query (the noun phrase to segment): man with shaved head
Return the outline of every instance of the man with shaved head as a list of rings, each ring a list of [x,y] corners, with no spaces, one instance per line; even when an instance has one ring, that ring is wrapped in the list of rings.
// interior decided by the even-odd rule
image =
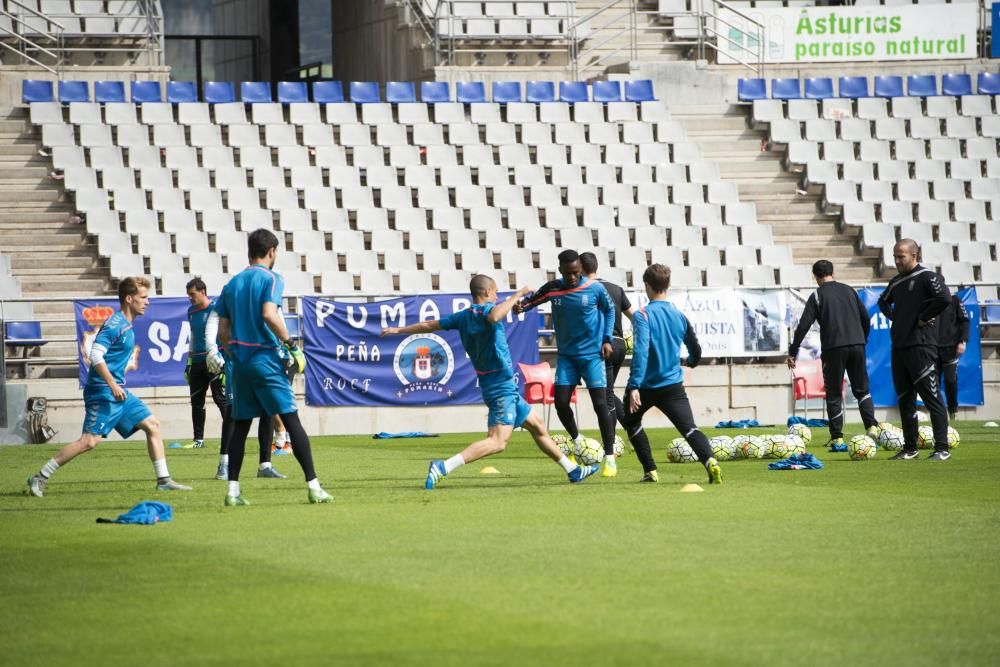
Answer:
[[[943,461],[951,457],[947,441],[948,414],[939,394],[936,369],[938,337],[936,317],[948,307],[951,299],[949,291],[935,271],[920,265],[918,261],[920,249],[915,241],[907,238],[896,243],[893,249],[894,262],[898,273],[888,284],[878,301],[879,310],[891,321],[892,358],[892,372],[904,436],[904,449],[895,456],[893,460],[909,460],[918,458],[917,447],[918,427],[916,409],[916,399],[918,394],[929,410],[934,434],[934,450],[929,459]]]

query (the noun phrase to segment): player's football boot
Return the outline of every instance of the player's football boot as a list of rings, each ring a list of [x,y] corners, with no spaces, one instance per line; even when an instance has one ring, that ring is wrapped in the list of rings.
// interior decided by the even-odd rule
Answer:
[[[159,491],[188,491],[192,490],[192,487],[181,484],[178,483],[171,478],[167,478],[167,480],[162,483],[158,482],[156,488]]]
[[[282,474],[272,467],[262,469],[258,469],[257,474],[257,478],[263,478],[284,479],[288,477]]]
[[[714,457],[707,459],[705,466],[709,476],[709,484],[722,484],[722,475],[720,466]]]
[[[599,468],[597,465],[583,466],[578,465],[578,466],[568,473],[568,478],[571,483],[578,483],[583,481],[588,477],[598,472]]]
[[[249,506],[250,504],[242,495],[236,496],[226,495],[224,502],[224,506],[230,507],[234,507]]]
[[[308,499],[311,504],[329,503],[333,503],[333,496],[321,488],[318,490],[309,489],[308,494]]]
[[[846,445],[843,438],[832,438],[828,441],[827,446],[829,452],[843,452],[847,451]]]
[[[656,470],[652,470],[645,473],[643,477],[641,478],[640,483],[658,483],[658,473]]]
[[[203,448],[205,447],[204,440],[200,440],[196,439],[191,443],[191,448]]]
[[[29,494],[36,497],[43,497],[47,480],[47,479],[37,474],[29,477],[27,481],[28,491]]]
[[[618,472],[615,457],[613,456],[605,456],[601,470],[601,476],[607,478],[616,477]]]
[[[945,461],[951,458],[950,451],[946,450],[935,450],[931,455],[927,457],[930,460],[941,461]]]
[[[890,460],[914,460],[919,458],[919,453],[915,450],[905,450],[905,449],[890,458]]]
[[[444,462],[440,460],[432,460],[429,465],[427,476],[425,482],[425,490],[433,490],[444,476],[447,474],[444,466]]]
[[[228,479],[228,464],[224,463],[219,463],[216,471],[215,479],[224,481]]]

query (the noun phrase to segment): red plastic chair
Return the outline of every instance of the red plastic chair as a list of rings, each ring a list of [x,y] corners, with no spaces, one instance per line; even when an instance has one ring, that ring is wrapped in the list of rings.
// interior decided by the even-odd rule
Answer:
[[[554,383],[552,369],[548,363],[543,362],[536,364],[518,363],[523,379],[523,396],[529,404],[539,404],[544,405],[546,430],[549,425],[552,404],[554,404]],[[576,391],[575,387],[569,402],[577,409],[577,422],[579,420]]]
[[[803,409],[806,419],[808,419],[808,399],[817,398],[826,398],[826,393],[821,360],[808,361],[810,362],[797,362],[795,367],[792,371],[793,397],[793,415],[797,415],[797,402],[803,399]],[[842,397],[846,386],[846,378],[842,385]]]

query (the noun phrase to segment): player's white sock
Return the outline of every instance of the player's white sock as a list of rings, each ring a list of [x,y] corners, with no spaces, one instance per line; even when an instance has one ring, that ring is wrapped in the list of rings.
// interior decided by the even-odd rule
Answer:
[[[153,461],[154,472],[156,477],[158,480],[165,479],[169,479],[170,476],[165,458]]]
[[[229,461],[229,457],[228,454],[220,454],[220,464],[228,465]]]
[[[202,447],[204,444],[204,440],[202,439],[195,439],[194,442],[198,447]]]
[[[464,457],[459,453],[444,461],[445,473],[449,474],[466,463]]]
[[[228,481],[228,495],[232,497],[240,497],[240,481]]]
[[[259,464],[259,469],[262,470],[272,468],[272,466],[271,462],[263,462]]]
[[[574,442],[577,443],[581,443],[584,441],[584,437],[581,432],[575,439]]]
[[[283,448],[288,439],[288,435],[287,432],[276,432],[275,437],[275,443],[278,448]]]
[[[571,472],[579,465],[569,460],[564,454],[558,462],[563,468],[567,473]]]
[[[43,478],[48,479],[61,465],[52,458],[40,469],[40,474]]]
[[[308,481],[307,484],[308,488],[314,491],[318,491],[322,489],[318,478],[314,478]]]

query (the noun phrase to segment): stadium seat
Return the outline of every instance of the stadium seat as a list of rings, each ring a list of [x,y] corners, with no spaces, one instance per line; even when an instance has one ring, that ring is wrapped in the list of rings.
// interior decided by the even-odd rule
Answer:
[[[181,104],[194,103],[198,102],[198,97],[196,83],[189,81],[168,81],[166,90],[167,92],[167,102],[174,104]]]
[[[130,85],[131,89],[131,100],[133,104],[149,104],[162,102],[160,83],[157,81],[132,81]]]
[[[883,75],[875,77],[874,86],[874,97],[889,98],[901,97],[904,95],[903,86],[903,81],[901,76],[888,76]]]
[[[739,79],[738,84],[738,100],[744,102],[753,102],[757,100],[763,100],[767,99],[766,79],[757,78],[755,79]]]
[[[203,86],[203,99],[208,104],[224,104],[236,102],[234,88],[232,83],[227,81],[206,81]]]
[[[45,103],[54,101],[53,85],[51,81],[40,80],[24,79],[22,82],[22,100],[25,104],[38,103]]]
[[[455,83],[456,98],[458,102],[466,104],[479,104],[487,102],[485,85],[482,81],[464,82],[460,81]]]
[[[492,85],[492,102],[500,104],[505,104],[522,102],[523,100],[520,81],[494,81]]]
[[[981,95],[996,95],[1000,94],[1000,73],[980,72],[977,77],[977,93]]]
[[[529,81],[525,83],[526,101],[530,103],[550,103],[556,101],[555,94],[555,83],[551,81]]]
[[[421,100],[426,103],[433,104],[451,102],[450,88],[448,82],[435,82],[425,81],[421,82],[420,91]]]
[[[907,78],[907,96],[924,97],[932,96],[938,94],[937,80],[935,75],[909,75]]]
[[[771,80],[771,97],[774,99],[784,100],[801,99],[801,86],[799,78],[781,78]]]
[[[868,97],[869,92],[867,76],[845,76],[839,78],[839,96],[843,98],[849,98],[854,99]]]
[[[621,83],[618,81],[613,81],[599,80],[592,83],[592,98],[594,102],[606,103],[623,101]]]
[[[349,83],[350,101],[356,104],[364,104],[379,103],[381,100],[378,82],[371,82],[353,81]]]
[[[273,102],[270,84],[266,82],[243,81],[240,85],[240,97],[242,102],[248,104],[272,103]]]
[[[551,408],[554,403],[554,381],[552,369],[548,362],[542,362],[538,364],[527,364],[519,362],[518,365],[522,378],[524,397],[525,401],[530,404],[539,404],[544,406],[546,428],[548,428],[551,412]],[[570,398],[571,403],[577,406],[577,392],[575,387]]]
[[[125,92],[125,87],[123,81],[94,81],[94,94],[95,102],[100,103],[123,103],[126,101]]]
[[[416,93],[415,84],[411,82],[401,82],[391,81],[386,83],[386,102],[393,104],[410,103],[416,102]]]
[[[340,81],[317,81],[312,84],[313,98],[314,101],[321,104],[332,104],[343,103],[345,100],[342,85]]]
[[[804,97],[808,99],[825,99],[834,97],[833,90],[833,82],[831,78],[821,77],[805,79]]]
[[[641,79],[639,80],[629,80],[625,81],[625,102],[635,102],[637,103],[658,101],[654,94],[652,81],[648,79]]]
[[[279,81],[277,84],[277,92],[278,102],[285,104],[295,104],[308,103],[308,86],[307,82],[297,81]]]
[[[963,96],[972,94],[972,84],[971,75],[967,74],[942,74],[942,95]]]
[[[90,102],[89,84],[85,81],[61,81],[58,82],[58,89],[59,101],[63,104],[67,104],[79,102]]]
[[[571,104],[589,101],[587,83],[580,81],[561,81],[559,84],[559,101]]]

